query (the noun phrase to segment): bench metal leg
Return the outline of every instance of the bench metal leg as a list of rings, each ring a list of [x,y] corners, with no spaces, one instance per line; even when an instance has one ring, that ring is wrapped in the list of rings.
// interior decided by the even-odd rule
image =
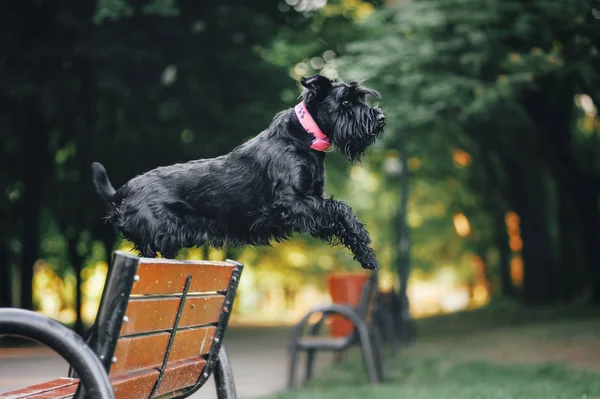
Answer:
[[[367,373],[369,380],[371,384],[377,384],[380,382],[378,374],[376,367],[377,367],[372,346],[371,341],[370,335],[364,323],[356,324],[356,329],[358,333],[365,369]]]
[[[316,358],[317,351],[313,349],[309,349],[308,351],[307,349],[307,356],[306,369],[305,384],[306,384],[312,379],[314,367],[315,358]]]
[[[289,367],[288,376],[288,380],[287,385],[288,389],[292,389],[294,387],[295,381],[296,370],[298,361],[298,349],[296,345],[297,339],[298,337],[294,336],[290,348]]]
[[[218,399],[236,399],[237,397],[233,374],[229,360],[223,344],[220,349],[218,358],[214,372],[214,377],[216,386],[217,396]]]
[[[383,361],[381,339],[378,330],[374,328],[371,332],[371,336],[373,351],[373,357],[375,362],[378,378],[380,382],[384,380],[384,366]]]

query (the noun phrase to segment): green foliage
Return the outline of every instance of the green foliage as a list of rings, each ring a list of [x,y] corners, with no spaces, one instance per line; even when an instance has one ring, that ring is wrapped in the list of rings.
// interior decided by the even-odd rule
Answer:
[[[2,107],[0,114],[1,147],[0,192],[4,198],[0,203],[1,280],[16,270],[24,272],[23,287],[30,285],[28,276],[37,257],[48,258],[61,276],[65,274],[70,265],[81,270],[96,240],[111,250],[117,237],[102,218],[104,206],[94,193],[89,165],[94,161],[104,162],[114,185],[118,186],[137,174],[161,165],[223,154],[241,142],[259,133],[281,107],[281,91],[290,84],[286,71],[263,60],[255,49],[266,44],[285,21],[283,14],[269,2],[239,5],[235,2],[208,3],[160,0],[139,3],[122,1],[100,0],[96,3],[67,2],[52,6],[48,3],[24,2],[0,13],[2,46],[7,49],[7,62],[0,64],[0,71],[5,78],[0,84]],[[269,84],[264,83],[264,76],[269,76]],[[11,266],[22,261],[24,266]]]
[[[367,22],[368,28],[375,32],[372,39],[358,42],[348,46],[348,50],[358,56],[347,58],[345,70],[354,77],[375,79],[385,85],[386,105],[392,109],[396,128],[412,131],[443,130],[446,135],[456,135],[465,131],[465,124],[477,121],[496,121],[503,130],[526,123],[526,115],[519,105],[517,96],[523,90],[532,87],[537,78],[564,71],[565,65],[563,47],[554,28],[561,22],[575,20],[589,11],[584,2],[559,2],[549,7],[545,1],[534,2],[481,0],[476,2],[461,0],[445,1],[425,0],[397,9],[381,11]],[[498,113],[511,113],[511,120],[497,120]],[[480,131],[476,133],[479,137],[489,133]]]
[[[378,11],[363,24],[363,38],[345,47],[347,54],[336,62],[347,78],[366,79],[381,90],[390,125],[387,144],[406,151],[406,156],[420,158],[422,167],[412,175],[414,179],[435,179],[437,185],[452,181],[462,194],[454,193],[446,204],[452,212],[460,210],[469,216],[473,226],[472,245],[479,248],[499,236],[491,224],[510,208],[524,215],[539,209],[550,209],[535,221],[537,231],[549,231],[547,224],[556,224],[569,200],[553,198],[559,190],[572,190],[568,196],[574,201],[581,196],[572,186],[591,184],[583,176],[594,181],[590,201],[598,194],[600,175],[598,151],[591,154],[600,144],[598,124],[589,117],[574,130],[574,95],[584,92],[598,101],[597,86],[600,81],[598,50],[596,44],[600,35],[600,26],[593,18],[589,1],[510,1],[422,0]],[[452,165],[451,150],[459,148],[471,154],[471,166],[460,170]],[[545,263],[539,270],[556,268],[549,263],[569,262],[569,253],[583,250],[571,248],[551,260],[526,259],[526,264]],[[565,245],[567,231],[582,228],[563,225],[550,237],[541,239],[556,246]],[[590,207],[591,216],[589,229],[598,229],[597,211]],[[593,270],[594,256],[590,255],[586,261],[588,270]],[[535,182],[545,181],[545,188],[536,187]],[[588,129],[585,140],[581,128]],[[567,223],[579,223],[573,217]],[[528,284],[537,284],[534,276]],[[552,250],[549,244],[543,252]]]
[[[97,9],[93,17],[94,22],[99,24],[105,21],[103,20],[115,21],[124,18],[132,16],[134,12],[133,8],[128,1],[124,0],[98,0],[98,4]]]
[[[70,278],[98,262],[98,247],[105,247],[105,256],[114,247],[117,236],[102,218],[104,207],[91,186],[90,163],[98,160],[106,166],[112,182],[117,187],[133,176],[160,165],[220,155],[260,132],[281,108],[294,104],[301,90],[289,76],[289,66],[314,58],[314,50],[330,61],[335,48],[357,36],[355,20],[372,8],[369,2],[329,2],[328,17],[315,10],[300,13],[292,9],[282,10],[271,2],[211,2],[157,0],[140,2],[102,0],[87,4],[73,2],[46,8],[32,25],[37,40],[26,40],[27,32],[20,28],[34,6],[28,3],[3,15],[2,40],[7,49],[18,49],[0,69],[5,77],[0,86],[12,104],[24,99],[31,102],[17,109],[0,111],[0,122],[3,131],[1,189],[10,201],[0,203],[3,221],[0,240],[13,242],[9,252],[10,264],[20,262],[24,241],[36,235],[41,236],[40,251],[32,257],[41,257],[59,277]],[[267,275],[282,283],[322,285],[325,272],[358,267],[346,249],[332,249],[309,237],[297,237],[293,242],[268,248],[227,249],[231,257],[242,256],[256,271],[262,285],[269,286]],[[394,190],[377,195],[383,183],[377,160],[375,168],[364,167],[363,178],[349,182],[347,161],[333,155],[328,162],[328,193],[350,201],[372,230],[380,257],[388,264],[393,237],[386,232],[392,221]],[[42,217],[23,229],[24,203],[33,185],[41,190],[31,208],[41,209]],[[21,156],[30,150],[34,142],[39,153],[35,158],[37,181],[24,173],[27,158]],[[28,59],[45,56],[50,60],[22,71]],[[58,20],[47,36],[42,20]],[[383,204],[386,212],[372,212]],[[19,123],[15,114],[30,124]],[[18,269],[32,268],[28,262]],[[273,270],[282,270],[279,277]]]
[[[136,10],[132,5],[132,1],[120,0],[98,0],[96,11],[93,16],[93,20],[96,24],[100,24],[107,20],[110,22],[114,22],[124,18],[129,18],[133,16]],[[140,12],[147,15],[154,14],[163,17],[177,17],[180,13],[180,9],[177,4],[176,0],[151,0],[141,7]]]
[[[0,152],[0,219],[0,264],[11,264],[1,271],[29,268],[22,248],[40,247],[42,256],[63,276],[71,265],[84,265],[90,249],[102,242],[108,251],[114,245],[115,233],[101,220],[102,206],[91,186],[89,163],[103,161],[115,186],[155,166],[220,155],[260,132],[277,111],[297,101],[299,77],[316,72],[345,79],[368,79],[368,85],[382,92],[389,128],[363,165],[350,165],[335,153],[327,157],[327,193],[348,202],[369,227],[381,264],[390,269],[395,261],[398,242],[399,176],[385,169],[388,158],[407,162],[411,177],[408,219],[412,232],[414,265],[429,273],[450,265],[465,279],[473,272],[467,253],[489,254],[503,232],[497,225],[509,208],[529,216],[538,208],[543,210],[533,231],[549,235],[552,248],[539,249],[569,263],[568,253],[579,253],[575,267],[582,285],[589,280],[593,264],[582,242],[596,243],[585,215],[593,212],[600,179],[600,138],[597,111],[600,82],[599,52],[600,28],[587,1],[417,0],[397,8],[384,6],[384,1],[330,0],[322,7],[306,2],[150,0],[137,2],[123,0],[73,1],[57,4],[24,0],[0,13],[0,45],[7,50],[0,83]],[[309,237],[297,238],[290,247],[260,248],[243,254],[274,269],[282,257],[296,279],[317,283],[327,271],[357,266],[345,249],[332,250]],[[457,235],[451,218],[460,211],[470,220],[471,234],[465,239]],[[298,250],[310,253],[309,259],[296,264],[290,260]],[[468,162],[460,166],[454,158],[456,149],[469,154]],[[553,264],[544,264],[536,270],[555,270],[557,282],[565,275]]]
[[[176,0],[154,0],[143,6],[142,11],[145,14],[155,14],[164,17],[174,17],[180,15],[180,10],[176,3]]]

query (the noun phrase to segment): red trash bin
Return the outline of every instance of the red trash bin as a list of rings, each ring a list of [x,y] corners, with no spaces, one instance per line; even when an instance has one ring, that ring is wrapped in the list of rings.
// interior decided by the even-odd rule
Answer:
[[[347,272],[345,273],[334,273],[327,276],[326,280],[329,293],[334,303],[346,305],[354,307],[359,304],[361,294],[363,286],[369,280],[370,276],[368,273],[360,272],[353,273]],[[329,334],[335,337],[343,337],[349,334],[353,331],[353,325],[345,317],[337,315],[330,316]]]

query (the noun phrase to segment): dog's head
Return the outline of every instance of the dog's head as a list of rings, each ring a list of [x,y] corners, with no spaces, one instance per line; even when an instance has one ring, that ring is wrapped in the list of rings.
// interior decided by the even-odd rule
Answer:
[[[379,100],[380,95],[377,91],[361,86],[356,82],[345,83],[331,80],[321,75],[315,75],[300,79],[305,89],[301,96],[306,105],[309,112],[323,132],[344,155],[350,161],[360,160],[368,149],[382,133],[385,125],[385,116],[379,106],[371,106],[365,102],[367,96],[372,96]]]

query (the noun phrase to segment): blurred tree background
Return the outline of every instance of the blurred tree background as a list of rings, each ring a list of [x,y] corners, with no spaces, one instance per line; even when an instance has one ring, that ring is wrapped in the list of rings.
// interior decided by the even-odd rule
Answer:
[[[300,92],[299,77],[317,72],[344,80],[368,78],[367,85],[381,91],[389,125],[384,139],[372,149],[366,162],[350,166],[336,153],[327,156],[327,192],[350,203],[369,228],[382,267],[382,290],[400,289],[404,306],[419,314],[456,310],[504,298],[528,304],[600,302],[600,130],[596,108],[600,99],[600,16],[591,0],[392,0],[386,1],[333,0],[239,1],[200,2],[189,0],[112,0],[51,2],[42,0],[6,1],[0,5],[0,190],[0,305],[38,309],[80,329],[94,318],[111,250],[128,247],[102,219],[104,207],[92,188],[90,163],[102,161],[115,185],[157,166],[220,155],[260,132],[278,110],[294,105]],[[189,258],[237,258],[249,265],[242,280],[236,312],[239,318],[270,314],[275,321],[292,318],[323,298],[324,276],[333,271],[359,269],[345,249],[331,248],[304,236],[270,248],[192,249],[180,255]]]

